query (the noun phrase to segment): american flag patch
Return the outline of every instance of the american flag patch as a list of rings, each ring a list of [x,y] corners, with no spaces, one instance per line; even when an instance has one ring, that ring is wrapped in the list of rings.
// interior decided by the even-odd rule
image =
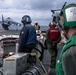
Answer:
[[[24,32],[22,30],[22,34],[24,34]]]

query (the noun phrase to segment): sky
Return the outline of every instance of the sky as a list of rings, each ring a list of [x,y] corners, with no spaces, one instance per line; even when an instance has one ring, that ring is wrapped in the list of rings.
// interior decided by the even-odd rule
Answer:
[[[1,22],[2,13],[4,17],[5,18],[10,17],[11,18],[15,21],[16,21],[20,23],[21,21],[22,16],[27,15],[29,15],[30,16],[32,20],[32,24],[35,24],[33,23],[37,22],[42,26],[48,26],[49,22],[52,20],[52,16],[51,9],[61,9],[64,3],[67,2],[67,4],[72,3],[76,3],[76,0],[0,0],[0,20]]]

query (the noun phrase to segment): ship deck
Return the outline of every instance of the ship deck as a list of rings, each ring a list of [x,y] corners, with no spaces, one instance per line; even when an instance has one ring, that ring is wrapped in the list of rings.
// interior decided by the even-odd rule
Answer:
[[[44,49],[43,59],[42,62],[47,72],[48,72],[48,71],[50,64],[51,57],[49,51],[46,49]],[[19,35],[20,31],[21,30],[0,30],[0,35]],[[58,53],[57,60],[59,57],[59,55],[62,48],[62,46],[58,45]],[[57,75],[54,73],[52,73],[52,75]]]

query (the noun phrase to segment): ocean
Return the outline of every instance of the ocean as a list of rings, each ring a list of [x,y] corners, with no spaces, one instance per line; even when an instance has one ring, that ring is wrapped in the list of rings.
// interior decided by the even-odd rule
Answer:
[[[11,25],[10,27],[9,25],[9,30],[21,30],[22,26]],[[45,31],[50,27],[48,26],[40,26],[40,30]],[[0,25],[0,30],[3,30],[3,28],[1,24]]]
[[[40,26],[40,30],[46,31],[49,27],[47,26]]]

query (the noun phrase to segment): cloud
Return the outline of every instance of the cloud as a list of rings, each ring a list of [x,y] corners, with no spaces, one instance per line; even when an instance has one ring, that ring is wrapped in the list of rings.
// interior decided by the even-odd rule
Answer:
[[[50,10],[53,9],[61,9],[64,3],[67,1],[67,4],[72,3],[72,2],[75,3],[76,1],[74,0],[71,1],[71,0],[68,1],[69,0],[62,0],[64,1],[60,0],[0,0],[0,13],[1,15],[0,16],[3,14],[5,18],[10,17],[15,20],[20,22],[21,19],[23,15],[28,14],[26,15],[30,15],[33,21],[33,24],[36,20],[37,21],[42,24],[45,25],[47,25],[49,22],[50,21],[52,20],[52,14]],[[0,18],[1,20],[1,16]]]

